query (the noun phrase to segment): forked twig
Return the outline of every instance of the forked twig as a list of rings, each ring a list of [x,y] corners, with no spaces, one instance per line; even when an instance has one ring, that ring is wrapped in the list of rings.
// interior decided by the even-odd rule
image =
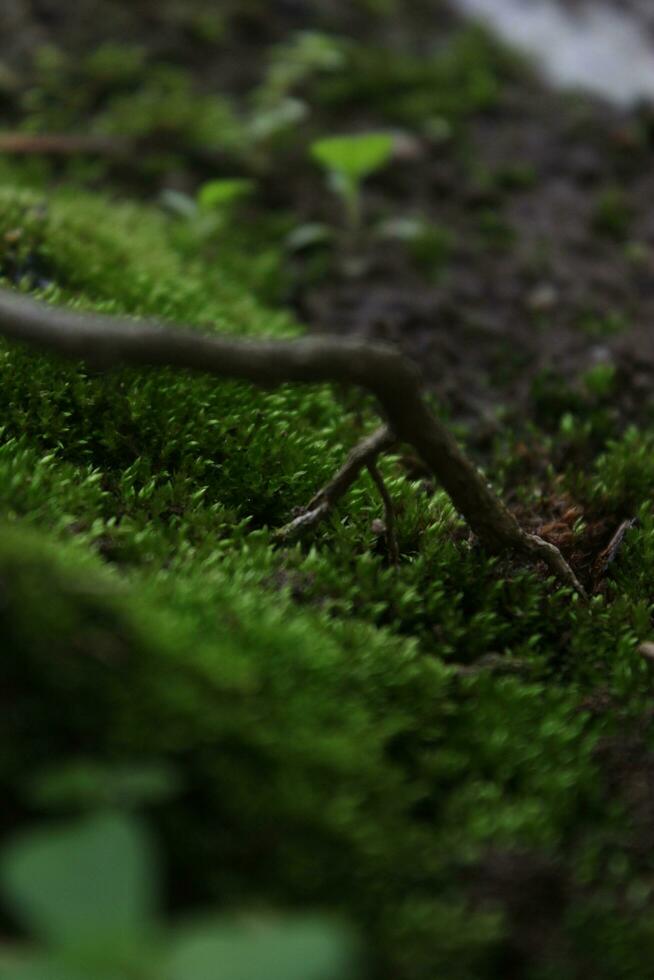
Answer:
[[[99,370],[126,365],[187,369],[268,387],[290,382],[303,383],[333,382],[362,387],[375,396],[393,436],[413,446],[485,547],[494,552],[512,551],[535,561],[543,561],[555,576],[581,594],[585,593],[575,574],[556,547],[524,531],[427,403],[417,368],[393,347],[359,340],[324,337],[307,337],[290,340],[241,340],[219,334],[206,335],[191,329],[176,329],[155,321],[148,322],[74,311],[40,302],[10,290],[0,290],[0,335],[75,360],[82,360]]]
[[[385,515],[385,532],[388,552],[390,561],[395,565],[399,564],[400,558],[399,548],[397,539],[395,513],[392,500],[382,475],[378,468],[375,459],[367,464],[369,472],[379,492],[383,502]]]
[[[281,540],[287,540],[317,525],[344,495],[355,481],[363,469],[370,466],[381,452],[391,447],[395,440],[387,426],[382,426],[359,443],[350,453],[342,466],[326,485],[316,494],[300,514],[276,533],[276,537]]]

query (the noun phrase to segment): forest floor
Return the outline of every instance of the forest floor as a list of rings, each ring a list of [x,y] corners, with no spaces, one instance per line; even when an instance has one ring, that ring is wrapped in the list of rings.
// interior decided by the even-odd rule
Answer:
[[[519,418],[534,407],[530,400],[534,378],[550,369],[566,384],[601,363],[612,364],[625,384],[616,384],[614,409],[635,420],[651,384],[654,216],[649,206],[654,188],[651,160],[654,119],[647,107],[627,113],[587,96],[552,92],[507,57],[496,91],[479,95],[482,111],[476,112],[461,93],[461,107],[446,107],[467,118],[458,132],[439,125],[437,96],[423,107],[437,118],[417,119],[419,106],[411,107],[410,90],[419,84],[401,64],[390,65],[386,87],[356,80],[311,105],[311,125],[298,124],[297,143],[268,162],[262,195],[264,208],[289,210],[300,224],[333,219],[335,203],[325,193],[321,176],[301,152],[312,131],[397,129],[399,146],[392,169],[376,179],[366,202],[371,227],[380,218],[432,222],[442,239],[417,263],[398,239],[364,236],[359,274],[349,277],[330,267],[318,284],[295,281],[288,297],[313,328],[388,338],[414,356],[456,417],[486,422],[500,399]],[[30,54],[38,44],[58,46],[73,60],[104,44],[119,43],[141,47],[150,63],[161,59],[187,71],[201,91],[218,91],[244,103],[264,81],[272,50],[298,31],[323,31],[368,44],[373,51],[388,45],[399,62],[444,44],[457,20],[443,4],[408,3],[399,18],[372,17],[355,4],[253,3],[214,16],[212,4],[185,12],[176,3],[127,5],[88,0],[77,13],[57,3],[10,4],[3,15],[16,31],[3,31],[2,63],[6,74],[7,119],[12,117],[12,92],[23,92],[35,82]],[[203,176],[186,163],[189,171],[159,174],[140,188],[154,198],[157,183],[193,186]],[[372,54],[360,59],[375,81],[381,66]],[[74,120],[78,130],[89,124],[90,111]],[[312,83],[311,77],[300,80],[298,94]]]
[[[654,311],[653,114],[646,108],[625,112],[583,94],[551,92],[516,58],[470,37],[431,76],[424,53],[446,47],[458,22],[445,3],[414,2],[397,14],[373,15],[365,5],[296,3],[225,5],[217,15],[213,5],[140,4],[135,7],[102,0],[87,0],[79,13],[56,3],[11,4],[3,16],[15,25],[3,50],[8,120],[25,118],[26,93],[42,87],[44,94],[27,128],[43,126],[49,112],[57,129],[57,100],[85,73],[70,66],[102,45],[134,45],[147,64],[174,64],[199,92],[228,96],[242,115],[283,95],[306,100],[310,110],[258,156],[237,157],[236,166],[260,184],[248,217],[251,227],[283,214],[291,227],[333,226],[337,205],[305,151],[311,137],[324,132],[390,130],[396,134],[395,160],[363,191],[366,226],[357,243],[356,270],[341,253],[350,248],[343,233],[330,254],[310,246],[287,257],[280,297],[313,330],[392,341],[413,357],[450,417],[466,427],[467,437],[482,461],[502,430],[524,433],[525,419],[555,433],[567,409],[592,412],[599,397],[604,415],[599,441],[591,439],[587,448],[595,455],[606,435],[652,417],[648,396],[654,382],[654,342],[650,325]],[[234,156],[203,159],[201,141],[184,157],[184,135],[162,120],[151,129],[143,161],[141,145],[108,174],[115,185],[152,199],[166,186],[192,193],[203,179],[233,173]],[[323,32],[352,43],[350,69],[340,81],[310,61],[275,95],[274,64],[290,56],[284,45],[301,31]],[[559,470],[591,460],[558,444],[544,457],[538,445],[523,448],[540,479],[549,461]],[[63,115],[63,129],[92,130],[105,93],[94,93]],[[36,45],[62,50],[69,61],[48,93],[48,69],[36,71],[31,57]],[[537,529],[556,523],[579,504],[554,493],[540,514],[523,515]],[[604,549],[620,522],[599,523],[584,557],[586,564]],[[177,148],[181,151],[168,165],[149,167],[146,153]]]
[[[20,358],[3,399],[6,435],[58,454],[57,506],[66,513],[66,534],[91,540],[94,554],[127,575],[141,566],[165,583],[196,548],[210,570],[222,562],[236,584],[285,597],[284,616],[320,636],[317,658],[343,655],[343,688],[314,670],[293,627],[276,621],[268,596],[247,607],[221,584],[226,623],[256,658],[263,682],[228,670],[214,683],[284,729],[289,742],[238,742],[244,776],[228,757],[218,774],[235,788],[235,804],[209,798],[201,781],[213,765],[211,724],[183,718],[198,747],[190,796],[203,834],[218,811],[219,844],[188,844],[182,808],[161,817],[173,854],[176,895],[250,897],[260,861],[266,900],[332,904],[339,888],[374,881],[374,895],[341,902],[381,945],[379,976],[423,980],[445,969],[452,978],[644,977],[652,940],[654,797],[650,673],[637,648],[651,633],[654,334],[654,112],[618,110],[586,95],[549,91],[520,58],[434,0],[402,3],[295,2],[208,3],[10,0],[0,12],[0,123],[18,142],[0,160],[2,183],[17,193],[1,199],[0,274],[7,282],[113,311],[248,324],[288,317],[313,330],[395,343],[417,363],[445,418],[524,523],[561,547],[594,597],[587,610],[511,560],[486,562],[447,507],[416,459],[402,453],[385,471],[398,498],[403,569],[390,568],[382,539],[371,531],[370,490],[355,495],[349,514],[311,541],[319,550],[274,552],[256,538],[310,497],[311,480],[326,476],[368,409],[339,394],[337,410],[284,393],[278,405],[314,419],[322,442],[300,469],[310,436],[276,420],[223,422],[224,453],[211,470],[213,394],[189,388],[178,417],[174,395],[133,384],[129,412],[101,382],[66,380],[75,408],[53,383],[52,410],[39,401],[49,375],[29,376]],[[319,136],[371,131],[393,134],[394,158],[363,185],[363,226],[354,236],[308,147]],[[160,290],[142,284],[130,247],[156,250],[157,224],[120,250],[139,212],[101,210],[91,204],[76,246],[75,192],[79,188],[167,215]],[[361,702],[382,742],[360,763],[366,788],[345,794],[326,825],[305,814],[326,805],[310,776],[324,766],[337,785],[360,777],[323,737],[330,725],[356,743]],[[169,593],[184,643],[194,616],[213,637],[212,602],[198,564],[193,589],[165,584],[154,605]],[[256,190],[213,226],[197,216],[197,191],[212,179],[251,179]],[[184,480],[206,482],[238,529],[229,544],[240,557],[206,555],[216,512],[195,510]],[[247,799],[269,753],[282,775],[266,795],[270,823]],[[271,648],[297,684],[291,695],[266,661],[266,640],[239,622],[249,617],[269,626]],[[229,871],[197,886],[183,861],[202,868],[219,845],[229,856]],[[400,774],[403,822],[394,823],[394,786],[375,770],[377,750]],[[83,738],[105,745],[88,716],[60,737],[62,757]],[[421,651],[420,667],[391,668],[397,652],[384,631]],[[34,491],[36,524],[52,526],[47,473]],[[329,710],[306,719],[304,685],[328,690]],[[102,492],[123,519],[92,523],[109,506],[96,498],[86,466],[98,467]],[[119,724],[136,726],[110,744],[109,755],[144,735],[121,701]],[[133,639],[121,620],[106,656],[118,661]],[[163,503],[147,498],[162,466],[173,474]],[[298,805],[281,791],[286,764],[306,796]],[[308,744],[308,778],[292,752],[296,725]],[[3,476],[0,488],[11,515],[28,507]],[[52,220],[19,194],[53,193]],[[316,866],[329,882],[324,894],[312,881],[312,833],[317,841]],[[174,286],[175,249],[185,256],[189,282]],[[85,235],[108,269],[85,268]],[[79,644],[111,614],[94,608]],[[372,836],[349,829],[347,807],[365,820]],[[146,422],[148,397],[162,413],[161,431]],[[413,828],[387,859],[382,842]],[[503,911],[502,939],[486,914],[487,907]],[[47,153],[29,140],[34,134],[58,138]],[[280,463],[269,448],[281,433],[288,443]],[[254,855],[239,836],[241,822],[257,839]],[[255,476],[250,465],[260,451],[270,470]],[[286,819],[298,849],[277,839]],[[118,437],[106,431],[108,414],[125,425]],[[226,268],[245,296],[220,285]],[[158,266],[148,255],[142,275],[156,281]],[[347,634],[349,621],[373,627],[370,634]],[[379,669],[365,659],[365,642],[380,656]],[[436,662],[453,671],[443,691]],[[352,710],[348,721],[337,715],[341,695]],[[450,847],[461,865],[442,871]],[[69,466],[84,489],[71,496]],[[270,712],[249,702],[255,687]],[[440,834],[432,865],[429,831]],[[239,740],[229,720],[220,738]],[[72,679],[65,695],[80,700]],[[101,151],[82,141],[100,137]]]

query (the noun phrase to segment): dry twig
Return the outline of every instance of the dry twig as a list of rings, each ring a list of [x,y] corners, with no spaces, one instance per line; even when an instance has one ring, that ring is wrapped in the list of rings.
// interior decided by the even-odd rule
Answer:
[[[160,132],[134,137],[113,134],[52,132],[48,133],[30,133],[18,131],[0,132],[0,153],[16,156],[47,156],[59,158],[69,158],[77,155],[98,157],[128,168],[138,168],[146,157],[178,149],[168,134]],[[195,164],[214,167],[224,165],[228,157],[221,150],[208,146],[188,146],[184,148],[185,157]]]
[[[382,499],[384,505],[385,519],[385,530],[387,546],[390,561],[394,564],[399,564],[400,559],[399,548],[397,539],[395,515],[393,503],[382,475],[377,466],[375,460],[371,460],[367,465],[371,476],[376,485]]]
[[[46,304],[8,290],[0,290],[0,336],[104,369],[127,364],[152,367],[166,366],[247,381],[265,387],[291,382],[302,383],[335,382],[362,387],[375,396],[390,429],[398,440],[410,443],[444,488],[483,545],[493,552],[513,551],[535,561],[543,561],[554,575],[583,595],[584,591],[574,573],[556,547],[523,530],[427,403],[416,367],[390,346],[349,339],[310,337],[293,340],[240,340],[218,334],[208,335],[159,323],[75,312]]]
[[[94,134],[49,133],[45,134],[19,132],[0,133],[0,152],[19,156],[40,155],[47,155],[67,157],[82,154],[86,154],[114,158],[127,158],[135,148],[135,142],[129,138]]]
[[[336,503],[347,491],[357,478],[362,469],[371,465],[379,454],[393,445],[394,438],[387,426],[383,426],[364,439],[351,451],[343,465],[334,476],[312,499],[303,511],[284,527],[277,532],[276,537],[282,540],[287,540],[317,525],[328,513]]]

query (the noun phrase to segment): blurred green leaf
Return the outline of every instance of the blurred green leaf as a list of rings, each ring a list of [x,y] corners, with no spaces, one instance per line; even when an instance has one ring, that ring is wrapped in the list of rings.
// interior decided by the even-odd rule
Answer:
[[[197,205],[194,199],[188,195],[176,190],[172,188],[164,188],[161,193],[159,198],[162,206],[171,213],[183,218],[192,218],[196,216],[197,212]]]
[[[300,99],[291,97],[285,97],[271,105],[267,105],[254,112],[249,122],[249,131],[250,139],[255,143],[260,143],[271,139],[303,122],[309,114],[309,109],[306,103]]]
[[[7,900],[21,922],[38,937],[57,945],[81,947],[101,943],[122,944],[140,936],[153,923],[156,887],[155,863],[150,840],[135,819],[109,813],[96,816],[64,828],[31,833],[16,840],[5,849],[0,865],[0,877]]]
[[[317,245],[323,245],[329,241],[332,236],[332,230],[325,224],[314,222],[316,223],[305,223],[298,226],[287,236],[285,243],[287,250],[291,252],[298,252]]]
[[[233,178],[231,179],[219,179],[206,182],[200,189],[198,195],[198,202],[202,208],[207,209],[222,208],[251,195],[256,187],[254,181],[244,178]]]
[[[346,980],[357,976],[357,947],[350,932],[327,921],[308,918],[285,922],[204,926],[189,931],[177,943],[166,980],[286,980]]]
[[[0,980],[89,980],[80,971],[71,966],[58,963],[50,958],[38,957],[27,961],[6,963],[0,962]]]
[[[114,765],[82,759],[37,774],[31,781],[30,799],[41,808],[54,809],[73,807],[90,807],[96,810],[102,806],[133,807],[162,802],[171,798],[179,789],[179,781],[175,771],[162,763],[150,764]]]
[[[348,180],[358,182],[383,167],[390,159],[393,147],[393,140],[390,135],[381,133],[369,133],[349,136],[341,136],[325,138],[314,142],[311,147],[311,153],[314,159],[327,169],[343,174]]]

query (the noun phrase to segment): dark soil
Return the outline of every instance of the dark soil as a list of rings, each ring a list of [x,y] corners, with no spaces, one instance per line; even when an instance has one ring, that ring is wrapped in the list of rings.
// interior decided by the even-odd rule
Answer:
[[[313,329],[359,334],[396,343],[416,359],[452,415],[486,431],[499,400],[515,419],[534,416],[533,380],[552,370],[561,384],[577,384],[581,374],[601,362],[614,363],[620,383],[613,407],[623,423],[641,417],[653,381],[654,341],[650,327],[654,305],[654,121],[647,110],[626,114],[600,103],[550,92],[524,72],[506,86],[498,105],[468,123],[466,160],[459,144],[435,145],[427,139],[412,138],[406,160],[396,162],[389,176],[374,181],[366,202],[368,217],[416,217],[432,221],[452,232],[454,245],[437,281],[415,268],[402,244],[377,241],[363,247],[363,273],[351,278],[333,270],[315,284],[299,271],[291,300]],[[242,96],[261,78],[270,45],[301,29],[321,29],[414,51],[447,36],[456,18],[437,0],[404,4],[399,23],[366,16],[356,4],[279,1],[275,3],[220,4],[226,35],[217,46],[198,37],[200,17],[217,11],[212,3],[121,3],[114,0],[87,0],[74,6],[48,0],[6,0],[0,12],[0,63],[15,73],[19,87],[29,85],[30,56],[39,44],[57,44],[71,55],[108,41],[141,43],[155,56],[193,69],[200,85]],[[333,218],[335,203],[326,196],[320,175],[298,162],[296,179],[289,180],[285,159],[283,181],[268,175],[278,205],[294,211],[300,222]],[[374,126],[374,114],[366,106],[347,112],[349,128]]]
[[[456,231],[457,246],[438,286],[417,282],[392,251],[374,253],[366,277],[352,283],[335,281],[303,298],[309,321],[339,332],[359,332],[401,344],[423,366],[426,375],[457,416],[490,412],[498,397],[517,412],[529,411],[534,378],[551,368],[562,382],[575,382],[581,374],[601,362],[614,363],[623,382],[617,398],[625,418],[637,419],[651,385],[654,350],[650,325],[654,308],[654,215],[651,211],[654,152],[642,117],[622,115],[604,105],[584,105],[585,120],[579,121],[577,106],[529,84],[513,92],[502,110],[471,125],[471,154],[483,169],[497,174],[518,164],[534,172],[533,186],[490,194],[476,186],[475,177],[462,175],[458,160],[444,161],[442,151],[423,146],[420,160],[404,166],[402,197],[395,204],[402,212],[426,216]],[[597,214],[605,188],[621,187],[628,216],[624,237],[603,229]],[[490,207],[511,235],[510,246],[480,243],[479,223]]]

